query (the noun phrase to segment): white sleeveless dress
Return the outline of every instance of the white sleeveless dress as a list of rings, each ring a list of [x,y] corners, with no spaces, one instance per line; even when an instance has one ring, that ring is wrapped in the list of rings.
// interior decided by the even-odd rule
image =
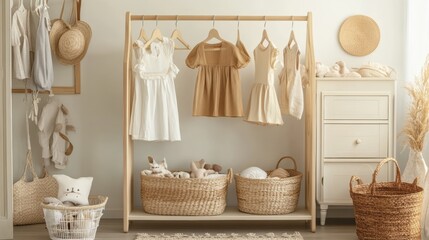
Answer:
[[[282,125],[283,123],[280,109],[274,84],[274,67],[277,61],[278,51],[271,42],[265,49],[261,43],[254,49],[255,67],[255,82],[252,87],[248,103],[247,114],[245,121],[246,121],[263,125]]]
[[[143,49],[144,43],[138,39],[136,42],[138,47],[135,50],[136,63],[134,67],[135,88],[130,126],[130,134],[134,140],[157,141],[181,141],[178,111],[174,80],[179,70],[173,62],[174,43],[171,39],[164,37],[162,42],[152,42],[149,49]]]

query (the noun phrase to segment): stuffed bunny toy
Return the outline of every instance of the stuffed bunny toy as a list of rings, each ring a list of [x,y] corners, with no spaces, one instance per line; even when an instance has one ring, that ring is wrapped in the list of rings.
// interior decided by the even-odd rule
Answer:
[[[150,170],[144,170],[143,173],[147,175],[155,176],[160,177],[173,177],[173,174],[168,170],[167,169],[167,165],[165,157],[163,161],[163,162],[159,164],[150,156],[148,156],[149,166],[150,164]]]
[[[205,162],[202,158],[200,161],[192,162],[191,163],[191,178],[203,178],[211,174],[217,173],[213,170],[207,170],[204,168]]]

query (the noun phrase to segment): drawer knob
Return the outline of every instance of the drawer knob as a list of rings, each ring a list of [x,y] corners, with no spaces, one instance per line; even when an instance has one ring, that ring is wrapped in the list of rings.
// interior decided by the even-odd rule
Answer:
[[[363,141],[359,138],[357,139],[356,139],[355,143],[358,144],[359,144]]]

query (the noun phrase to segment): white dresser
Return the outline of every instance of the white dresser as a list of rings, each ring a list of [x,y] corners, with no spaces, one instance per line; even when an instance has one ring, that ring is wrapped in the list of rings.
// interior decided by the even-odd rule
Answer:
[[[395,80],[388,78],[317,78],[316,96],[317,112],[316,116],[317,142],[317,200],[320,205],[320,211],[321,225],[324,225],[329,205],[353,205],[349,192],[349,184],[352,174],[361,177],[365,184],[370,183],[372,178],[372,174],[379,161],[387,157],[395,157],[395,141],[396,137],[395,128],[396,123],[395,110],[396,84]],[[394,176],[392,165],[388,165],[378,176],[378,181],[391,181]]]

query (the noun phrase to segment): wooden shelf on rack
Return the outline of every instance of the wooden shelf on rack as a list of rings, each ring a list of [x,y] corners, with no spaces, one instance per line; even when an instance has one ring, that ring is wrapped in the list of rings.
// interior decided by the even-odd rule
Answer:
[[[353,77],[316,77],[316,80],[319,81],[352,81],[354,80],[365,81],[383,80],[390,81],[388,80],[393,81],[396,79],[393,77],[363,77],[359,78]]]
[[[312,217],[310,212],[304,208],[299,208],[294,212],[289,214],[281,215],[259,215],[249,214],[241,212],[235,207],[227,207],[224,213],[220,215],[212,216],[178,216],[158,215],[154,215],[146,213],[141,209],[133,209],[129,216],[129,220],[140,220],[163,221],[217,221],[215,220],[224,221],[252,221],[275,220],[311,220]]]

